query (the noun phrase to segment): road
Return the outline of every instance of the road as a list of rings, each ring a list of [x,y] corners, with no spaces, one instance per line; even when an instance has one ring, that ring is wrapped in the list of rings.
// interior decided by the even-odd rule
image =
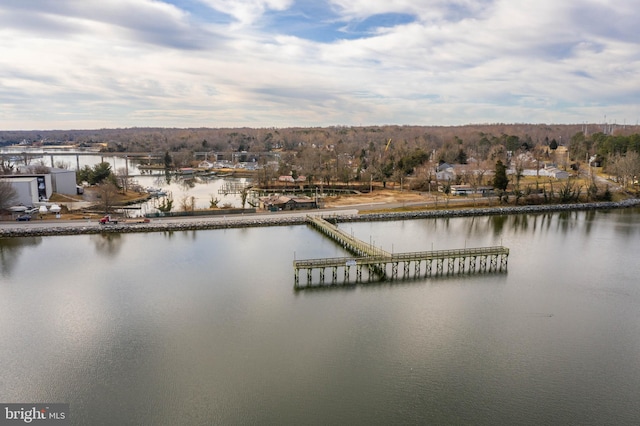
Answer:
[[[151,223],[162,223],[166,224],[195,222],[204,223],[220,223],[241,221],[254,219],[277,218],[303,218],[311,214],[320,214],[324,216],[339,215],[346,215],[350,216],[359,214],[358,210],[351,208],[336,208],[334,209],[308,210],[298,211],[274,212],[266,212],[247,214],[239,214],[207,216],[205,215],[199,216],[160,217],[151,219]],[[111,225],[101,225],[97,219],[89,220],[42,220],[34,219],[26,222],[8,221],[0,222],[0,228],[10,229],[13,228],[23,228],[28,227],[33,229],[38,228],[77,228],[91,226],[100,227],[109,226]],[[138,224],[131,224],[130,226],[138,226]]]

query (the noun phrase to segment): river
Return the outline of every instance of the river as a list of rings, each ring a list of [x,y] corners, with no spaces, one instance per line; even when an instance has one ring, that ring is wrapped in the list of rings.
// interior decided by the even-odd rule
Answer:
[[[199,424],[526,424],[639,424],[640,354],[640,265],[640,209],[466,218],[347,223],[339,226],[358,237],[394,252],[501,245],[511,248],[508,272],[429,278],[410,281],[294,291],[292,259],[346,256],[344,251],[309,227],[299,226],[181,232],[0,239],[0,393],[3,402],[69,402],[72,424]]]
[[[50,147],[44,148],[12,147],[0,147],[0,154],[8,155],[12,164],[22,167],[26,164],[30,165],[61,166],[70,170],[77,170],[86,167],[92,167],[102,162],[108,163],[115,174],[124,175],[125,170],[129,175],[129,187],[138,187],[144,189],[152,188],[161,190],[174,199],[174,210],[178,209],[183,202],[193,203],[195,209],[203,209],[210,208],[212,202],[217,202],[217,206],[242,207],[242,199],[233,187],[243,186],[248,182],[248,178],[232,178],[228,177],[193,175],[181,176],[174,173],[167,174],[162,170],[148,170],[138,167],[143,163],[147,163],[152,160],[141,158],[127,158],[107,153],[83,150],[74,147],[54,149]],[[163,201],[162,197],[138,205],[139,212],[129,211],[130,215],[136,216],[157,213],[157,205]],[[248,201],[257,202],[254,197]]]

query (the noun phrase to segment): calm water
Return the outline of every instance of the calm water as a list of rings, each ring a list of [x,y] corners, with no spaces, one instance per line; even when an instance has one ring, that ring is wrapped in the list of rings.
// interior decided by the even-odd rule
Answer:
[[[640,355],[640,210],[462,219],[342,224],[342,228],[393,252],[468,247],[503,244],[511,248],[508,273],[434,278],[401,283],[294,292],[292,259],[346,255],[340,248],[305,226],[138,235],[54,237],[0,240],[0,393],[2,402],[70,402],[73,424],[580,424],[639,424]]]
[[[138,167],[140,161],[116,156],[111,156],[107,153],[92,155],[71,156],[67,155],[43,154],[41,149],[35,148],[26,150],[30,155],[28,161],[30,165],[41,164],[51,166],[63,164],[70,170],[76,170],[85,166],[92,167],[103,161],[109,163],[113,172],[118,173],[127,169],[131,177],[130,184],[136,184],[144,188],[152,187],[161,189],[172,196],[174,201],[174,210],[178,210],[183,199],[191,201],[192,197],[196,208],[201,209],[209,208],[212,199],[217,199],[219,207],[227,204],[233,207],[242,207],[241,197],[237,194],[223,190],[226,184],[240,184],[245,182],[246,178],[194,177],[183,177],[172,175],[168,177],[161,171],[154,171],[153,174],[141,171]],[[158,213],[157,207],[161,200],[155,199],[140,206],[140,211],[128,211],[131,216],[139,216],[149,213]],[[15,154],[16,158],[13,162],[23,166],[22,154],[25,150],[24,147],[0,147],[0,153]],[[55,151],[68,152],[76,152],[75,149],[66,150],[62,149]],[[251,207],[247,203],[245,207]]]

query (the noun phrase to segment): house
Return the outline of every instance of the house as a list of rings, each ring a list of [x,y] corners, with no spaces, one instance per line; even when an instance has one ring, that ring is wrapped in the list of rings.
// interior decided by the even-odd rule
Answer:
[[[279,211],[311,209],[317,208],[317,202],[309,197],[293,197],[278,195],[266,197],[260,198],[260,204],[261,208],[272,211]]]
[[[541,170],[541,176],[543,171],[544,171],[544,175],[547,176],[557,179],[568,179],[569,177],[569,173],[565,171],[559,169],[555,167],[551,167]]]
[[[453,166],[447,163],[440,163],[436,168],[436,179],[439,181],[453,181],[456,175]]]
[[[522,176],[530,176],[549,177],[554,178],[560,180],[569,178],[569,173],[558,168],[554,166],[548,165],[538,170],[534,169],[526,169],[522,170]],[[510,171],[510,174],[514,174],[516,171]]]

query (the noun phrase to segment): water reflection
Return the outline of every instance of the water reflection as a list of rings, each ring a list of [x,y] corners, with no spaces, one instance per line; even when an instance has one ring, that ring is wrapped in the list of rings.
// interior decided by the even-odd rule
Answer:
[[[492,232],[494,236],[498,236],[502,235],[503,229],[509,218],[509,216],[494,216],[489,218],[490,220],[489,224],[493,227]]]
[[[618,237],[638,234],[640,219],[618,214],[541,215],[418,220],[402,222],[352,223],[340,225],[366,242],[372,234],[377,244],[400,251],[419,251],[434,240],[438,248],[461,248],[465,240],[480,247],[501,240],[511,249],[508,274],[453,275],[415,281],[411,280],[294,292],[291,258],[341,257],[345,251],[307,226],[128,234],[113,238],[90,236],[46,237],[36,248],[26,239],[10,240],[21,254],[10,259],[21,286],[0,286],[0,341],[11,343],[0,347],[0,394],[13,401],[58,400],[71,402],[76,424],[93,424],[96,417],[114,424],[397,424],[547,424],[552,417],[559,424],[634,424],[640,413],[634,394],[640,385],[637,355],[640,344],[638,269],[634,261],[640,240]],[[565,235],[558,232],[564,220],[571,231]]]
[[[179,183],[182,190],[187,191],[190,189],[194,188],[197,182],[198,181],[194,178],[178,178],[177,181]]]
[[[103,234],[94,234],[89,236],[90,241],[94,243],[97,253],[113,258],[119,253],[125,241],[121,234],[117,233],[105,233]]]
[[[0,238],[0,275],[4,277],[10,277],[12,270],[20,258],[22,252],[26,247],[33,246],[39,246],[42,242],[42,237],[27,237],[23,238]]]

